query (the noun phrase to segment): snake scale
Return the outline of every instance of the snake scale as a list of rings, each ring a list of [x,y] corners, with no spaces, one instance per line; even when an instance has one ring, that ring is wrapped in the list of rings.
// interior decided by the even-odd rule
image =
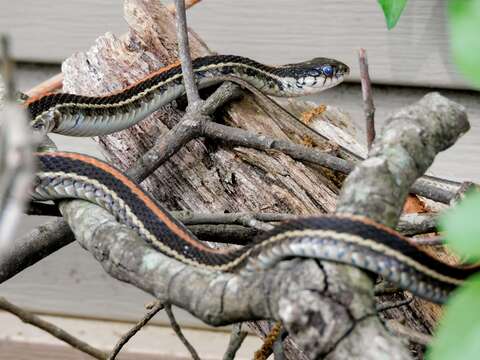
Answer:
[[[351,265],[379,275],[400,287],[428,300],[439,303],[444,303],[450,292],[463,282],[465,278],[477,271],[476,267],[455,267],[436,260],[400,234],[366,218],[346,215],[326,215],[289,221],[264,234],[249,245],[237,250],[222,250],[210,248],[197,239],[184,225],[177,221],[126,175],[107,163],[82,154],[61,152],[35,153],[39,166],[32,192],[32,200],[39,201],[78,198],[98,204],[113,214],[121,222],[131,227],[148,243],[161,252],[183,263],[216,271],[250,273],[267,269],[283,259],[294,257],[314,258]],[[131,126],[162,106],[184,94],[180,64],[176,64],[159,70],[124,90],[106,96],[92,97],[60,93],[31,98],[26,102],[33,128],[73,136],[93,136],[111,133]],[[348,66],[338,61],[325,58],[318,58],[300,63],[280,66],[267,66],[243,57],[226,55],[216,55],[196,59],[193,63],[196,82],[201,88],[219,83],[224,75],[238,76],[270,96],[296,96],[315,93],[336,85],[350,72]]]

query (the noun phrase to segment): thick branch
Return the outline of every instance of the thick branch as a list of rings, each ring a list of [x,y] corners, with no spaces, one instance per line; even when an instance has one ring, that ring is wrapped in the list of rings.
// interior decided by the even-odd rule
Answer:
[[[324,263],[322,270],[309,261],[297,261],[281,263],[267,272],[248,276],[210,272],[199,268],[187,266],[150,249],[127,228],[117,224],[109,214],[95,206],[81,201],[62,202],[60,209],[76,234],[80,243],[89,250],[112,276],[131,283],[158,297],[161,302],[176,304],[190,311],[200,318],[212,324],[221,324],[249,320],[281,317],[289,332],[310,356],[314,358],[329,353],[331,358],[344,358],[345,351],[350,354],[361,344],[369,343],[370,347],[358,358],[376,359],[386,351],[394,349],[398,359],[408,359],[408,354],[398,341],[387,333],[376,317],[371,295],[373,291],[370,279],[358,270]],[[383,167],[375,167],[362,176],[369,178],[366,188],[357,186],[361,178],[354,182],[349,179],[339,202],[339,210],[356,209],[355,205],[364,210],[362,214],[391,225],[390,212],[377,212],[387,203],[389,209],[396,209],[395,214],[400,213],[403,198],[392,199],[391,194],[406,193],[411,184],[428,165],[428,160],[414,158],[429,153],[431,162],[436,151],[443,149],[468,128],[464,113],[460,107],[433,93],[410,108],[408,114],[415,113],[418,118],[405,118],[405,111],[401,111],[393,120],[401,118],[403,127],[410,131],[403,135],[394,136],[398,131],[398,121],[392,121],[377,141],[372,151],[372,157],[351,174],[354,178],[366,166],[377,163],[377,158],[385,159]],[[383,169],[389,161],[396,166],[391,166],[388,173],[395,179],[384,185],[378,185],[378,171]],[[375,192],[378,186],[389,186],[390,190],[381,198]],[[326,290],[320,280],[328,275],[328,297],[320,296]],[[365,206],[364,197],[366,191],[368,199],[377,205],[372,209]],[[411,161],[399,162],[398,157],[410,154]],[[342,301],[346,291],[352,297],[348,304]],[[318,327],[319,318],[327,326],[328,330]],[[388,140],[393,137],[397,139],[398,145]],[[363,196],[356,197],[354,189]],[[403,188],[398,191],[396,184]],[[406,176],[408,181],[402,180]]]
[[[62,219],[57,219],[40,226],[33,230],[23,237],[15,240],[10,247],[0,253],[0,283],[4,282],[21,271],[61,248],[74,241],[74,236],[70,229],[69,225]]]
[[[389,119],[384,129],[373,145],[368,159],[357,166],[347,179],[337,206],[337,211],[346,213],[366,215],[379,222],[392,227],[396,225],[402,209],[398,204],[403,204],[405,200],[412,183],[426,171],[433,161],[436,154],[449,147],[464,133],[470,128],[464,107],[453,102],[436,93],[430,93],[416,103],[398,112]]]

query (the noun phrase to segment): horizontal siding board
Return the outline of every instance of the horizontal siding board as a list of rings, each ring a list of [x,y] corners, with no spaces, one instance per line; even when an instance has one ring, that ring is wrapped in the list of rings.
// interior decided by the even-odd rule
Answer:
[[[92,358],[76,350],[45,332],[30,325],[22,323],[19,319],[0,310],[0,359],[25,360],[29,359],[44,360],[87,360]],[[150,322],[127,343],[118,356],[118,360],[186,360],[191,359],[191,355],[170,327],[153,326]],[[131,323],[115,322],[51,316],[42,316],[43,319],[58,326],[77,338],[98,349],[110,352],[122,334],[126,333],[134,325]],[[221,359],[229,341],[229,333],[221,331],[214,332],[195,329],[183,328],[184,335],[198,352],[200,357],[205,360],[216,360]],[[253,335],[248,335],[234,359],[241,360],[251,359],[253,352],[261,346],[261,339]]]
[[[340,0],[332,1],[292,0],[246,0],[235,2],[220,0],[205,0],[190,10],[189,17],[190,24],[207,42],[212,49],[220,53],[232,53],[245,55],[269,63],[288,63],[319,56],[335,57],[353,66],[352,80],[358,79],[356,50],[360,47],[367,48],[373,81],[377,83],[452,88],[469,88],[469,86],[455,70],[448,52],[448,32],[446,27],[445,4],[443,0],[418,0],[409,2],[397,27],[391,31],[386,30],[384,19],[376,1],[362,1]],[[89,0],[78,1],[18,0],[4,5],[0,15],[0,31],[12,33],[14,53],[17,59],[53,62],[58,62],[74,52],[88,48],[97,36],[109,31],[120,35],[126,28],[122,15],[122,7],[117,0],[104,0],[100,2]]]

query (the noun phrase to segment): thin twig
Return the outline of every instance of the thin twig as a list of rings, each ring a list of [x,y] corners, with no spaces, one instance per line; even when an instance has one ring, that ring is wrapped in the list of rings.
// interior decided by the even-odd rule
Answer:
[[[95,348],[71,335],[62,329],[51,323],[44,320],[30,312],[27,311],[9,302],[1,296],[0,298],[0,309],[10,312],[19,318],[24,322],[30,324],[47,332],[75,348],[97,359],[103,360],[107,359],[108,354],[100,350]]]
[[[220,86],[205,102],[200,110],[190,113],[185,114],[181,121],[175,125],[172,129],[159,139],[152,148],[147,151],[135,164],[132,168],[127,171],[128,175],[138,182],[142,181],[155,171],[158,167],[166,161],[186,144],[193,139],[201,135],[203,124],[210,121],[207,115],[211,115],[215,110],[229,100],[238,97],[241,93],[237,87],[230,83],[225,83]]]
[[[226,351],[223,357],[223,360],[231,360],[235,359],[235,356],[240,347],[248,334],[247,332],[242,331],[242,323],[237,323],[233,325],[228,346]]]
[[[185,0],[185,5],[186,9],[188,9],[193,6],[200,2],[202,0]],[[175,4],[172,3],[172,4],[167,5],[167,9],[174,14],[175,14],[176,10],[175,8]]]
[[[2,74],[5,85],[5,99],[11,101],[15,101],[15,94],[14,71],[14,64],[11,58],[10,49],[10,41],[9,37],[5,34],[0,34],[0,63],[2,63]]]
[[[413,300],[413,296],[410,296],[405,299],[399,301],[389,302],[385,302],[381,304],[379,304],[376,308],[377,312],[382,312],[393,309],[410,304]]]
[[[125,334],[121,337],[108,357],[108,360],[114,360],[125,344],[153,318],[158,312],[164,308],[163,304],[158,300],[154,302],[152,307],[140,321]]]
[[[410,341],[422,345],[426,346],[430,344],[433,338],[431,335],[425,334],[420,332],[416,330],[405,326],[395,320],[385,320],[385,324],[390,331],[399,335],[406,337]]]
[[[284,346],[284,340],[287,335],[287,332],[283,327],[279,335],[275,341],[273,345],[273,348],[274,360],[283,360],[285,359]]]
[[[200,359],[195,349],[188,341],[183,334],[183,333],[173,314],[170,303],[165,305],[165,310],[171,324],[172,328],[179,338],[189,351],[192,357],[192,359],[196,360],[200,360]]]
[[[126,173],[137,182],[142,182],[162,164],[177,152],[186,144],[190,141],[198,137],[201,127],[200,122],[198,117],[196,118],[189,113],[186,113],[182,120],[178,123],[168,132],[158,140],[156,144],[143,155]]]
[[[195,109],[195,105],[201,101],[195,81],[189,45],[187,24],[185,2],[184,0],[175,0],[176,10],[176,26],[179,55],[181,62],[183,76],[183,80],[188,101],[190,107]]]
[[[416,245],[421,246],[440,246],[445,245],[445,241],[444,237],[440,236],[432,236],[430,237],[422,237],[410,238],[410,241]]]
[[[375,110],[373,99],[372,89],[371,82],[368,69],[368,62],[366,53],[366,49],[360,48],[359,53],[359,58],[360,78],[361,82],[362,94],[364,105],[364,109],[366,124],[367,142],[369,151],[375,138],[375,122],[374,118]]]
[[[396,294],[405,291],[387,282],[383,281],[378,284],[375,285],[374,290],[374,295],[377,296],[382,296]]]
[[[435,232],[437,231],[437,222],[438,214],[434,213],[411,213],[402,215],[398,224],[397,225],[397,231],[401,232],[403,235],[410,236]]]
[[[189,225],[188,228],[196,237],[203,241],[245,246],[252,243],[253,239],[261,232],[259,230],[249,227],[237,225],[216,224],[214,225]]]
[[[278,150],[288,155],[297,160],[305,161],[347,174],[351,172],[354,167],[354,163],[334,156],[326,153],[320,150],[296,144],[287,140],[273,138],[269,136],[261,134],[256,134],[242,129],[230,127],[225,125],[209,122],[204,125],[203,130],[203,135],[212,139],[219,140],[231,146],[242,146],[262,150]]]
[[[264,213],[250,212],[228,213],[196,213],[189,211],[175,211],[171,214],[185,225],[204,224],[239,224],[243,225],[244,221],[243,218],[254,218],[257,220],[265,222],[277,222],[296,219],[300,216],[299,215],[279,213]]]

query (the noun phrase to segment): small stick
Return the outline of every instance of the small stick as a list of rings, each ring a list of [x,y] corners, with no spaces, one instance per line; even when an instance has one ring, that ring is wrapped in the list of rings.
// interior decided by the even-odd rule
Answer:
[[[253,218],[259,221],[266,222],[277,222],[296,219],[299,218],[299,215],[280,213],[263,213],[249,212],[227,213],[196,213],[189,211],[175,211],[170,213],[180,221],[186,225],[209,224],[236,224],[245,225],[245,222]]]
[[[186,0],[185,2],[185,6],[187,10],[188,9],[193,6],[200,2],[202,0]],[[174,3],[167,5],[167,9],[173,14],[177,13],[176,12],[176,9]]]
[[[368,63],[367,59],[366,50],[360,47],[359,54],[359,59],[360,77],[362,90],[362,94],[364,105],[364,109],[366,124],[367,142],[369,151],[375,138],[375,121],[374,119],[375,109],[373,101],[372,87],[368,69]]]
[[[240,347],[248,334],[247,332],[242,331],[242,323],[237,323],[233,325],[233,326],[228,346],[226,351],[223,357],[223,360],[234,360],[237,352]]]
[[[274,360],[283,360],[285,359],[284,346],[284,340],[287,335],[287,331],[286,330],[282,328],[280,335],[278,336],[273,345],[273,348]]]
[[[192,357],[192,359],[196,360],[200,360],[200,359],[195,349],[188,341],[183,334],[179,325],[176,320],[172,311],[171,306],[172,305],[168,304],[166,305],[165,306],[165,310],[171,324],[172,328],[175,332],[179,338],[189,351]]]
[[[199,112],[189,113],[185,114],[181,121],[163,136],[159,138],[157,142],[128,170],[127,174],[137,182],[141,182],[178,151],[187,143],[191,140],[200,136],[201,127],[201,123],[210,119],[200,114],[208,115],[212,114],[218,106],[222,106],[228,100],[239,96],[239,89],[230,83],[226,83],[221,85],[205,102]]]
[[[390,302],[386,302],[379,305],[376,307],[377,312],[382,312],[393,309],[410,304],[413,300],[413,296],[411,296],[399,301]]]
[[[387,282],[383,281],[382,282],[374,286],[374,295],[377,296],[382,296],[396,294],[405,291]]]
[[[157,300],[153,304],[151,308],[143,318],[133,327],[125,334],[121,337],[110,354],[107,360],[114,360],[125,344],[144,326],[161,310],[165,307],[161,302]]]
[[[32,313],[25,310],[9,302],[4,298],[0,296],[0,309],[10,312],[19,318],[24,322],[30,324],[47,332],[54,336],[56,338],[87,354],[88,354],[97,359],[106,360],[108,355],[104,352],[91,346],[88,344],[76,338],[57,326],[40,318]]]
[[[7,100],[14,101],[15,90],[14,77],[14,64],[11,58],[10,53],[10,41],[9,37],[5,34],[0,34],[0,53],[2,65],[2,74],[4,79],[5,87],[5,97]]]
[[[179,59],[180,57],[183,76],[183,80],[187,96],[189,107],[194,107],[201,101],[195,81],[189,45],[187,25],[185,4],[184,0],[175,0],[176,10],[176,22],[177,38],[179,54]]]
[[[433,338],[431,335],[425,334],[403,325],[397,321],[393,320],[386,320],[385,323],[386,327],[392,332],[405,337],[410,341],[418,344],[426,346],[426,345],[430,344]]]
[[[440,246],[445,245],[445,241],[443,237],[441,236],[431,236],[433,237],[410,238],[409,240],[416,245],[423,246]]]

